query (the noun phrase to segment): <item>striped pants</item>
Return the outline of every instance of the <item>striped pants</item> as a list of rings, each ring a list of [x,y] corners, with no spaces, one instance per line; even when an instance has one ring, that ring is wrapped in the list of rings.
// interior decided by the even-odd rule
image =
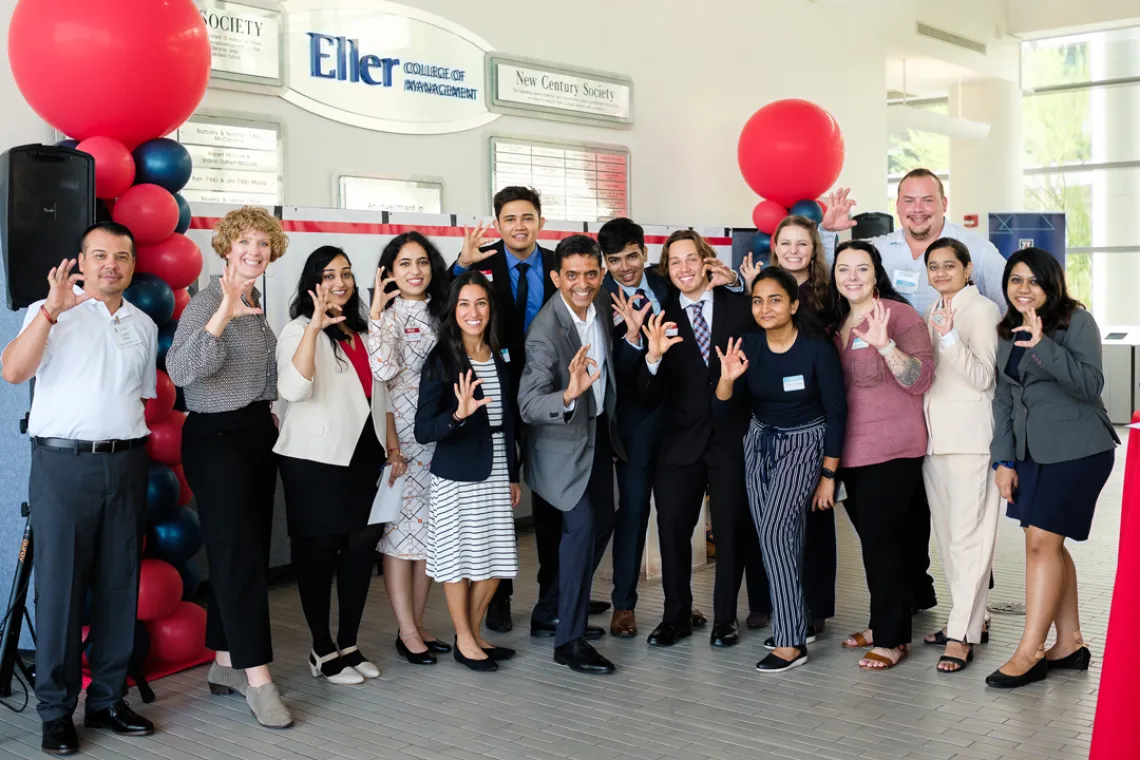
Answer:
[[[768,575],[772,598],[774,639],[777,647],[801,646],[805,643],[808,615],[802,583],[805,525],[810,499],[818,483],[823,456],[825,420],[820,419],[798,427],[780,428],[764,424],[753,418],[745,442],[745,475],[750,508],[757,528],[764,565]]]

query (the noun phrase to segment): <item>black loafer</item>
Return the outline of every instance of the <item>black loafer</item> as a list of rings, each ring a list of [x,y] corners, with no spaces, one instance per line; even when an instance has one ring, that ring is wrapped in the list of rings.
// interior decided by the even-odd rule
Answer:
[[[85,716],[84,725],[89,728],[110,728],[115,734],[130,736],[146,736],[154,733],[154,726],[150,721],[136,714],[123,700],[119,700],[106,708],[94,711],[88,711]]]
[[[497,601],[493,598],[486,612],[485,625],[489,630],[500,633],[505,633],[513,630],[513,623],[511,615],[510,599],[508,598]]]
[[[75,727],[70,716],[66,716],[44,722],[42,728],[42,735],[41,748],[44,752],[55,755],[70,755],[78,752],[78,739]]]
[[[611,674],[615,672],[615,666],[583,638],[579,638],[555,648],[553,659],[557,664],[569,666],[573,671],[589,674]]]
[[[530,624],[530,635],[533,637],[546,638],[550,638],[555,636],[558,621],[544,622],[536,620],[532,618]],[[588,624],[584,635],[587,640],[596,640],[602,638],[605,634],[604,628]]]
[[[710,644],[715,647],[725,648],[734,646],[739,643],[739,630],[737,621],[729,623],[715,623],[710,634]]]
[[[594,615],[601,614],[607,611],[611,608],[611,604],[608,602],[591,600],[588,604],[588,614],[592,616]]]
[[[1035,663],[1033,667],[1021,675],[1013,676],[1002,673],[999,669],[990,674],[986,679],[986,684],[991,687],[1007,689],[1016,688],[1043,680],[1047,677],[1048,665],[1047,661],[1043,658]]]
[[[649,636],[647,642],[649,646],[658,647],[670,647],[674,645],[681,639],[691,636],[692,632],[692,628],[678,628],[670,624],[663,622],[657,626]]]
[[[450,653],[452,650],[452,646],[439,640],[424,641],[424,642],[430,652],[442,654]]]
[[[756,665],[756,670],[761,673],[778,673],[806,664],[808,658],[806,648],[797,646],[798,654],[792,661],[785,660],[772,652],[768,655]]]

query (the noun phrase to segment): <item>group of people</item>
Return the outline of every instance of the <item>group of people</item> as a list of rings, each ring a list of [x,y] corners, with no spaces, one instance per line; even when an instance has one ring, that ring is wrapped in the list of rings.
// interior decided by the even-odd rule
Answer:
[[[691,596],[691,541],[707,496],[717,554],[710,644],[727,648],[740,642],[736,599],[747,576],[750,628],[773,627],[757,671],[775,674],[801,665],[835,607],[835,504],[841,500],[859,535],[871,602],[868,626],[843,640],[865,669],[888,670],[909,654],[913,612],[936,606],[927,552],[932,523],[953,599],[947,625],[923,640],[944,648],[938,670],[961,672],[988,638],[986,603],[1001,500],[1026,531],[1026,627],[1015,655],[986,681],[1007,688],[1043,679],[1050,668],[1087,668],[1091,657],[1081,638],[1075,568],[1064,539],[1085,540],[1118,441],[1101,403],[1100,334],[1091,316],[1067,294],[1063,269],[1047,251],[1027,248],[1004,260],[991,245],[946,221],[941,181],[918,169],[899,185],[900,229],[886,237],[835,244],[836,233],[854,227],[847,190],[833,194],[822,223],[788,216],[772,236],[771,266],[727,267],[694,230],[674,231],[651,268],[642,227],[627,219],[611,220],[594,236],[563,235],[553,250],[540,246],[541,199],[531,188],[506,187],[493,198],[498,240],[487,245],[482,226],[466,231],[460,255],[449,267],[429,238],[412,230],[387,243],[376,271],[358,280],[344,250],[324,245],[308,255],[281,335],[268,327],[255,282],[289,245],[275,217],[254,206],[235,210],[217,224],[212,243],[226,270],[195,295],[182,315],[164,366],[188,407],[182,442],[185,476],[195,494],[210,573],[205,644],[217,653],[205,679],[213,693],[241,693],[261,725],[283,729],[294,720],[273,681],[267,570],[275,481],[281,473],[298,595],[311,633],[310,671],[335,684],[356,684],[381,674],[357,644],[375,549],[382,551],[385,589],[400,629],[394,647],[411,664],[430,665],[444,652],[474,671],[493,671],[516,652],[485,640],[481,630],[510,631],[512,582],[518,571],[514,516],[524,477],[533,505],[540,592],[529,623],[532,636],[553,636],[555,662],[585,673],[612,673],[615,667],[592,643],[606,634],[588,618],[613,606],[611,635],[637,636],[635,606],[652,493],[656,505],[665,608],[647,644],[667,648],[708,623]],[[87,585],[93,593],[87,724],[138,736],[154,729],[122,701],[131,646],[147,487],[143,401],[155,395],[156,327],[121,296],[134,270],[134,242],[126,227],[103,221],[84,234],[80,254],[50,271],[48,299],[30,308],[22,332],[3,350],[3,377],[12,384],[37,379],[29,427],[34,443],[31,489],[40,634],[36,683],[45,751],[66,755],[78,746],[72,719],[79,692],[79,625]],[[449,644],[424,628],[432,582],[442,584],[456,636]],[[611,602],[591,601],[591,581],[611,540],[614,580]],[[376,522],[373,508],[384,499],[398,500],[398,514]],[[329,620],[334,580],[339,605],[335,637]]]

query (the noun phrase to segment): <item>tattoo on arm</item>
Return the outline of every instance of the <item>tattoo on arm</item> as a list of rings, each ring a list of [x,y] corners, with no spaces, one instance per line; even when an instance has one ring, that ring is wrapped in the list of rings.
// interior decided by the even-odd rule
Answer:
[[[921,376],[922,366],[920,361],[916,358],[908,355],[896,348],[887,358],[888,367],[898,383],[904,387],[911,387],[917,383]]]

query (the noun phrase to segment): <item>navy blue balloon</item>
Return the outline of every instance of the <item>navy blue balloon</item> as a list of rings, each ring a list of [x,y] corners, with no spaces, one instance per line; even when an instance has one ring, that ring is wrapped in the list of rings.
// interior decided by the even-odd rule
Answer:
[[[166,370],[165,362],[167,353],[172,343],[175,332],[178,326],[178,320],[170,319],[167,323],[159,328],[157,340],[157,364],[159,369]],[[181,389],[178,389],[178,393],[181,393]]]
[[[180,494],[180,485],[177,475],[170,467],[157,463],[151,462],[148,477],[147,510],[147,524],[167,520],[177,516],[178,499]]]
[[[770,253],[771,236],[759,230],[754,236],[751,243],[751,251],[754,256],[761,256]]]
[[[173,291],[167,283],[158,275],[135,271],[130,287],[124,292],[124,296],[127,301],[147,314],[160,328],[170,321],[174,311],[175,303]]]
[[[200,582],[200,571],[195,561],[192,559],[176,567],[181,576],[183,585],[183,590],[182,601],[190,601],[196,592]]]
[[[192,171],[192,159],[186,148],[176,141],[166,138],[156,138],[140,144],[132,153],[136,167],[135,184],[149,183],[158,185],[173,193],[180,191],[189,181]]]
[[[183,507],[178,509],[174,518],[152,524],[148,530],[147,543],[149,555],[164,560],[177,568],[195,556],[201,547],[201,529],[196,511]]]
[[[59,141],[55,144],[59,147],[74,149],[76,149],[79,141],[73,139],[67,138]]]
[[[789,210],[789,214],[803,216],[811,220],[818,225],[823,221],[823,211],[818,202],[814,200],[801,200],[791,206]]]
[[[179,211],[179,220],[175,232],[183,234],[188,230],[191,222],[191,209],[189,204],[183,196],[179,193],[173,193],[174,197],[178,205]]]

